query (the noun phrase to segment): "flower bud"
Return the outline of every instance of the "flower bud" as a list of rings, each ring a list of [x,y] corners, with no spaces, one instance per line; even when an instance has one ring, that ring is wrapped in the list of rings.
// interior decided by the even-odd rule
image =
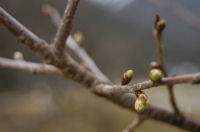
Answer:
[[[164,19],[160,20],[157,24],[157,30],[160,31],[164,30],[165,26],[166,28],[166,23]]]
[[[153,82],[157,82],[161,81],[161,80],[163,76],[162,72],[160,71],[162,70],[156,69],[152,69],[150,72],[149,76],[150,78]]]
[[[133,77],[134,75],[134,71],[132,70],[127,70],[123,75],[122,81],[122,85],[125,85],[129,83]]]
[[[149,101],[147,96],[144,94],[140,94],[137,98],[135,102],[135,110],[140,113],[147,109],[149,105]]]
[[[155,61],[151,61],[153,62],[149,62],[151,63],[149,64],[151,68],[160,68],[160,65]]]
[[[17,51],[15,52],[14,53],[13,58],[16,60],[23,60],[23,54],[21,52]]]
[[[45,13],[43,14],[48,15],[52,13],[52,9],[51,5],[47,4],[45,5],[43,5],[41,11],[42,9],[42,13]]]
[[[82,43],[84,39],[83,34],[80,32],[76,32],[73,36],[74,40],[79,44],[83,44]]]

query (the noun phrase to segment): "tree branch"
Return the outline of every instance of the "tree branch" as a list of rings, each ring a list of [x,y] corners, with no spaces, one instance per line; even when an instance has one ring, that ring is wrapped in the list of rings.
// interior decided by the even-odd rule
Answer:
[[[192,9],[188,8],[179,2],[174,1],[172,2],[164,0],[147,0],[159,8],[161,8],[165,10],[166,10],[166,12],[170,13],[179,18],[190,25],[195,29],[196,29],[200,30],[200,18],[199,14],[193,11]]]
[[[64,12],[64,15],[60,25],[59,25],[55,38],[54,42],[55,46],[55,50],[56,52],[59,56],[63,54],[64,52],[65,47],[65,43],[71,31],[72,26],[72,22],[78,5],[79,1],[80,0],[68,0],[67,6]]]
[[[32,50],[40,55],[40,57],[45,58],[43,59],[48,58],[49,55],[48,50],[49,52],[48,45],[45,41],[41,39],[26,28],[21,24],[14,18],[9,14],[1,7],[0,8],[0,24],[6,27],[17,39],[17,41],[27,46]]]
[[[199,132],[200,130],[200,122],[190,118],[190,117],[185,116],[184,118],[175,115],[174,112],[169,111],[162,108],[157,107],[151,104],[143,113],[140,113],[148,118],[163,122],[170,124],[174,126],[176,126],[183,129],[189,130],[195,132]],[[104,93],[105,94],[98,94],[98,95],[106,98],[123,107],[131,110],[134,111],[134,103],[136,98],[135,98],[134,94],[113,94],[109,95]]]
[[[122,86],[120,85],[115,85],[99,84],[99,86],[97,87],[95,87],[94,91],[98,91],[96,92],[101,93],[111,94],[118,93],[134,93],[135,91],[148,89],[151,88],[166,85],[172,85],[186,83],[190,83],[194,84],[195,83],[199,83],[200,81],[200,73],[193,73],[195,74],[191,74],[179,76],[173,77],[163,78],[160,83],[155,83],[150,80],[135,84]]]
[[[67,78],[71,79],[80,83],[87,87],[90,87],[94,85],[98,82],[98,80],[94,75],[87,71],[83,68],[75,61],[68,55],[63,56],[58,58],[51,49],[49,45],[43,40],[38,37],[26,28],[10,15],[2,8],[0,6],[0,24],[2,24],[4,26],[17,38],[18,42],[19,42],[27,46],[33,51],[39,54],[40,57],[47,63],[53,65],[58,68],[62,71],[64,77]]]
[[[161,69],[165,78],[166,77],[168,76],[165,63],[164,58],[163,52],[162,37],[162,33],[166,25],[165,26],[165,22],[164,20],[160,20],[160,18],[157,14],[155,20],[155,25],[153,33],[154,37],[156,41],[157,49],[160,63]],[[176,114],[179,115],[181,114],[179,109],[178,108],[177,103],[176,105],[175,97],[173,89],[173,85],[171,84],[166,87],[168,87],[168,91],[170,98],[170,102]]]
[[[94,74],[94,75],[102,81],[105,82],[109,82],[109,80],[99,69],[93,60],[82,47],[80,47],[70,34],[67,40],[66,43],[66,44],[81,60],[85,65],[86,63],[87,68],[89,68]],[[42,8],[42,12],[46,15],[50,17],[51,21],[58,27],[60,24],[61,19],[60,15],[56,9],[50,5],[44,5]]]
[[[23,70],[31,72],[42,73],[53,73],[60,74],[60,71],[53,67],[48,65],[32,63],[28,62],[12,60],[8,59],[0,58],[0,66],[15,69]],[[153,119],[159,120],[170,123],[181,123],[184,119],[178,118],[174,115],[168,111],[162,109],[156,108],[154,108],[156,107],[151,105],[149,109],[152,111],[148,112],[145,112],[144,114]],[[100,92],[96,90],[94,92],[103,96],[107,98],[111,98],[111,100],[115,100],[115,103],[122,103],[124,104],[119,104],[123,106],[130,108],[129,109],[133,110],[133,103],[135,99],[135,97],[131,94],[116,94],[111,95],[111,93],[105,92]],[[200,73],[196,74],[193,74],[175,77],[167,78],[163,78],[163,85],[166,83],[178,83],[189,82],[194,83],[200,81]],[[130,89],[130,91],[125,91],[125,92],[129,92],[132,93],[136,90],[143,90],[148,88],[149,87],[154,86],[152,82],[151,81],[147,81],[145,82],[127,86],[123,86],[120,90],[125,90]],[[98,86],[102,89],[108,88],[108,86],[114,89],[117,87],[121,87],[121,86],[104,85],[100,85]],[[198,123],[189,119],[186,118],[186,123],[194,124],[192,123],[194,123],[198,125]],[[186,129],[195,129],[199,130],[200,129],[196,126],[193,128],[190,127]],[[176,124],[177,126],[182,127],[186,127],[185,125],[181,126],[183,124]],[[124,91],[117,91],[120,93],[124,92]],[[163,113],[166,116],[162,117]],[[173,119],[171,116],[173,115]]]
[[[0,67],[14,69],[26,71],[38,74],[42,73],[53,74],[57,74],[62,75],[62,72],[58,69],[53,66],[46,64],[42,64],[29,62],[22,60],[16,60],[8,59],[1,57],[0,58]]]
[[[134,130],[140,125],[141,125],[145,118],[145,116],[137,116],[136,119],[132,120],[134,121],[130,123],[127,128],[124,129],[123,132],[130,132]]]

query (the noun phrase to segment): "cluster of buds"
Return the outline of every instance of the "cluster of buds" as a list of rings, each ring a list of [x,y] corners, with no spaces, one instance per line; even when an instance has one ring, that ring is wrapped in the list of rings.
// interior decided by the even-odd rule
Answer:
[[[135,111],[139,112],[140,113],[147,109],[147,108],[149,105],[149,101],[147,95],[145,95],[145,93],[140,90],[139,90],[135,92],[135,94],[137,98],[135,102],[134,108],[135,106]],[[122,81],[122,85],[125,85],[129,83],[133,77],[134,75],[134,71],[132,70],[127,70],[123,75]]]
[[[153,62],[149,62],[151,63],[149,64],[152,69],[149,74],[149,78],[154,82],[160,82],[163,76],[162,69],[161,71],[162,67],[158,62],[154,61],[151,61]]]
[[[130,82],[134,75],[134,71],[132,70],[128,70],[123,74],[122,83],[120,84],[124,85],[128,84]]]
[[[149,101],[147,95],[146,96],[143,92],[139,91],[137,92],[136,93],[137,99],[136,99],[135,103],[134,107],[135,105],[135,111],[140,113],[147,109],[149,105]]]

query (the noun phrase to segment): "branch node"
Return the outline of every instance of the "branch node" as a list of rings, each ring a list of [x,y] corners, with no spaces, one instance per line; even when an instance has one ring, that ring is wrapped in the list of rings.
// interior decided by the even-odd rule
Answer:
[[[55,48],[55,52],[58,56],[62,56],[60,55],[65,53],[64,52],[66,46],[65,44],[67,39],[70,34],[72,27],[72,22],[78,5],[79,1],[80,0],[68,0],[68,2],[65,10],[64,13],[63,20],[62,18],[61,23],[58,28],[54,41]]]

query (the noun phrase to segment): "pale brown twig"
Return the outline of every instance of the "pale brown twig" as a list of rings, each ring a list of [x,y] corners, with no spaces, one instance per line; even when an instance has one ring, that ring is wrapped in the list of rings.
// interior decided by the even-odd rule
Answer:
[[[62,72],[58,69],[53,66],[46,64],[35,63],[29,62],[22,60],[16,60],[8,59],[1,57],[0,58],[0,67],[14,69],[26,71],[39,74],[43,73],[48,74],[57,74],[62,75]]]
[[[61,19],[61,24],[59,26],[55,37],[54,42],[56,54],[60,56],[61,55],[63,55],[65,48],[65,43],[67,39],[70,34],[72,26],[72,22],[78,5],[79,1],[80,0],[68,0],[67,6],[64,12],[64,15],[62,21]]]
[[[185,83],[189,83],[193,84],[198,83],[200,82],[200,73],[195,73],[193,74],[189,74],[180,76],[172,77],[162,78],[162,79],[159,83],[155,83],[150,80],[135,84],[128,85],[124,86],[119,85],[115,85],[99,84],[99,87],[95,87],[95,89],[93,89],[99,93],[105,93],[109,94],[120,93],[134,93],[135,91],[148,89],[151,88],[166,85],[172,85]]]
[[[141,125],[145,118],[145,116],[140,115],[142,116],[137,116],[136,119],[135,119],[127,126],[128,127],[124,129],[123,132],[131,132],[135,130],[139,125]]]
[[[155,20],[155,26],[153,32],[154,37],[156,41],[157,49],[160,63],[161,69],[165,78],[166,77],[168,76],[167,73],[166,67],[164,59],[163,51],[162,38],[162,32],[164,28],[165,27],[159,27],[159,24],[160,18],[157,14]],[[170,102],[176,114],[179,115],[181,114],[179,109],[177,105],[175,100],[175,96],[173,90],[173,84],[171,84],[166,87],[168,87],[168,91],[170,99]],[[164,26],[166,25],[161,25]]]
[[[150,2],[155,5],[159,8],[162,8],[166,10],[167,12],[172,14],[181,19],[192,26],[194,28],[200,30],[200,18],[199,14],[196,13],[182,4],[178,2],[174,1],[171,2],[167,0],[147,0]]]
[[[45,57],[49,56],[49,53],[48,44],[43,40],[34,34],[26,28],[14,18],[9,14],[2,8],[0,6],[0,24],[7,28],[10,32],[11,33],[16,37],[17,41],[27,46],[32,50],[38,54],[43,58],[45,59]]]

